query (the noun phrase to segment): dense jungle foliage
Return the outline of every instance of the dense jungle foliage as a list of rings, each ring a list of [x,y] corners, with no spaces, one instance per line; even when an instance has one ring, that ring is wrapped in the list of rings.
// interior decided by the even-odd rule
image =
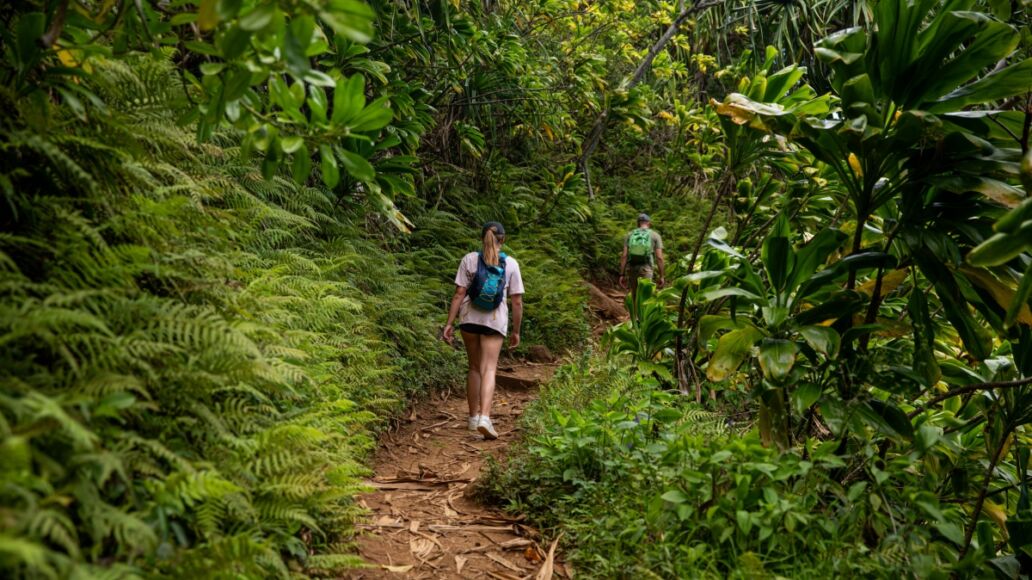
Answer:
[[[335,576],[360,563],[351,546],[364,465],[376,433],[408,398],[459,383],[462,357],[437,340],[459,256],[477,246],[478,223],[502,220],[527,282],[524,346],[543,345],[572,358],[526,418],[527,440],[508,466],[495,469],[484,490],[558,533],[578,574],[591,577],[1027,576],[1032,570],[1032,509],[1028,481],[1032,411],[1032,77],[1030,7],[1021,0],[868,0],[844,1],[418,0],[21,0],[0,8],[0,574],[14,578]],[[583,281],[615,278],[623,236],[640,210],[649,212],[666,243],[669,288],[642,283],[627,321],[592,347]]]

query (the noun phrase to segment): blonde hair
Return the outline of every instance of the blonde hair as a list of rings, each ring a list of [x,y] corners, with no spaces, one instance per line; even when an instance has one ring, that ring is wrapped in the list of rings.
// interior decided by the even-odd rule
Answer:
[[[497,235],[494,227],[488,227],[484,233],[482,254],[485,264],[492,266],[498,266],[500,259],[500,246],[504,236]]]

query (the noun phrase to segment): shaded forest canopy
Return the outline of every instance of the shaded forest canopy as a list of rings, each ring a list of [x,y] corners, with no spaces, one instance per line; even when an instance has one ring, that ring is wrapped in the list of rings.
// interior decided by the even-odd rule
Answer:
[[[495,469],[483,490],[564,539],[578,574],[602,577],[873,575],[1019,577],[1032,571],[1032,510],[1027,479],[1032,415],[1032,77],[1030,8],[1023,0],[683,1],[240,0],[162,1],[27,0],[0,9],[0,571],[13,578],[333,576],[361,564],[350,542],[361,511],[354,502],[376,434],[407,400],[461,380],[461,356],[437,340],[458,258],[476,247],[479,223],[502,221],[527,283],[524,347],[542,345],[571,358],[524,421],[528,436],[508,467]],[[584,281],[616,278],[622,241],[640,210],[650,213],[666,244],[668,288],[642,282],[628,321],[592,342]]]

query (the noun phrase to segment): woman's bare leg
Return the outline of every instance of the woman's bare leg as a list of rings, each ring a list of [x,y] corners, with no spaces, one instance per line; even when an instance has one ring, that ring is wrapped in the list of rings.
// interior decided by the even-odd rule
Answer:
[[[480,378],[480,406],[479,413],[483,416],[490,416],[493,396],[495,388],[498,359],[505,338],[500,335],[482,335],[479,346],[480,356],[479,374]]]
[[[468,364],[467,383],[467,400],[470,417],[480,414],[481,398],[480,400],[481,386],[482,382],[480,368],[481,352],[480,341],[481,335],[464,331],[460,331],[467,353]]]

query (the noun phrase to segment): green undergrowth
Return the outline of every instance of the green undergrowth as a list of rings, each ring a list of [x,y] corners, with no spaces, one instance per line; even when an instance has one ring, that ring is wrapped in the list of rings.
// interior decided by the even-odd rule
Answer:
[[[579,577],[600,578],[658,577],[673,578],[864,576],[869,577],[908,576],[935,577],[943,544],[935,540],[960,534],[961,511],[952,506],[940,505],[912,465],[915,458],[896,457],[882,464],[873,482],[858,481],[846,472],[846,462],[835,454],[837,441],[811,442],[783,453],[763,445],[755,428],[728,423],[723,414],[706,410],[603,358],[585,356],[580,362],[562,368],[525,415],[526,439],[504,468],[495,464],[483,492],[529,518],[554,536],[563,531],[568,557]],[[893,518],[872,517],[887,505]],[[877,448],[863,451],[876,456]]]
[[[48,118],[39,104],[0,94],[4,110],[0,226],[0,435],[0,570],[7,577],[57,578],[174,576],[256,578],[331,574],[361,564],[348,540],[362,510],[354,503],[378,429],[411,398],[453,386],[462,375],[462,353],[435,339],[445,316],[457,259],[476,244],[477,227],[441,212],[414,212],[415,232],[407,237],[384,233],[328,191],[278,175],[266,180],[255,162],[241,159],[236,133],[218,133],[206,144],[175,122],[183,94],[178,77],[164,60],[145,58],[100,63],[88,82],[107,107],[84,125],[59,108]],[[528,291],[525,341],[561,350],[579,347],[587,334],[577,262],[538,231],[514,236],[512,252],[522,263]]]

